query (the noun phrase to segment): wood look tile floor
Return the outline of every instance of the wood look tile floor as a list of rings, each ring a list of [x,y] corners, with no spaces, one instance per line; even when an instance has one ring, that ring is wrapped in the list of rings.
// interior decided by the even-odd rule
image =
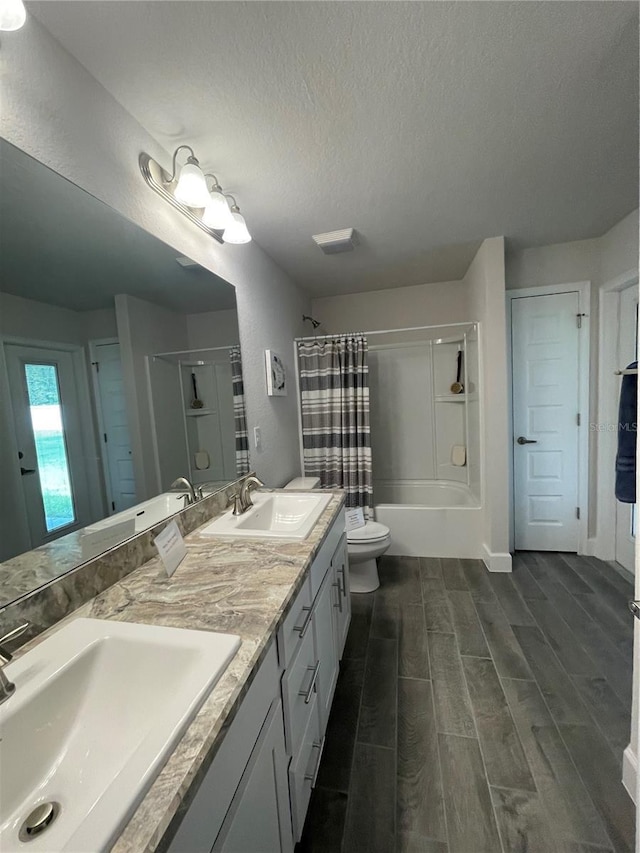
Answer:
[[[633,624],[625,603],[634,595],[631,583],[609,565],[593,558],[557,553],[522,552],[515,555],[513,574],[489,574],[479,560],[385,557],[380,562],[381,588],[371,595],[352,595],[353,614],[316,786],[297,853],[548,853],[633,853],[635,809],[621,782],[622,752],[628,742],[630,730]]]

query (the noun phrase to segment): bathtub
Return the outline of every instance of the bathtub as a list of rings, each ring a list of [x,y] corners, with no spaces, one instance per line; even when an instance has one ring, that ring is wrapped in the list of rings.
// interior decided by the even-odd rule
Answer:
[[[395,480],[374,483],[375,520],[389,527],[391,534],[391,545],[387,553],[392,555],[479,558],[482,554],[483,510],[479,501],[467,484],[447,481],[403,481]]]

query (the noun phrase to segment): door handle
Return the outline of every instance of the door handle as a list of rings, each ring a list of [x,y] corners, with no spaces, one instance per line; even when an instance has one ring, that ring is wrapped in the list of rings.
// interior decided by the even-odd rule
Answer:
[[[637,618],[640,619],[640,601],[630,600],[628,604],[629,611]]]
[[[20,468],[20,472],[22,476],[29,474],[35,473],[35,469],[31,469],[25,468],[21,466]]]
[[[523,436],[519,436],[517,439],[517,443],[520,445],[532,444],[537,443],[537,440],[530,440]]]

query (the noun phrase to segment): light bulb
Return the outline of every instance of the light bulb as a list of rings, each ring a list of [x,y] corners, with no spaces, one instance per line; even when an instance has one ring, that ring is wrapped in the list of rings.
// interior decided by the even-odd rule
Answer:
[[[204,224],[208,227],[215,230],[223,230],[232,225],[234,221],[226,199],[222,193],[214,188],[209,195],[209,201],[205,209],[202,219]]]
[[[228,226],[222,235],[224,242],[234,244],[243,244],[251,241],[251,236],[247,228],[246,223],[244,218],[237,208],[230,213],[233,219],[233,223]]]
[[[0,0],[0,30],[5,31],[14,31],[20,29],[24,24],[26,20],[26,10],[22,0]]]
[[[174,191],[174,196],[176,200],[192,208],[205,208],[209,201],[209,193],[207,187],[205,178],[195,158],[190,157],[185,165],[182,167],[177,185]]]

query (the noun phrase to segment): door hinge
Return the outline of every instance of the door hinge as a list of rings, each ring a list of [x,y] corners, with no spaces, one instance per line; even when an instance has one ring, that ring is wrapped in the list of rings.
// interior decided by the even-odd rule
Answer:
[[[579,428],[581,425],[581,414],[579,413],[577,413],[576,418],[576,423]]]
[[[577,315],[576,313],[577,327],[578,329],[582,328],[582,318],[588,316],[586,313],[578,313]]]
[[[580,517],[580,507],[576,507],[576,517],[579,521]]]
[[[115,508],[115,503],[113,500],[111,503],[112,510],[115,511],[116,507]]]
[[[99,363],[98,361],[94,361],[90,363],[94,366],[96,370],[96,373],[99,373]]]
[[[105,431],[103,434],[104,443],[107,443],[108,439],[107,437],[107,433]]]

